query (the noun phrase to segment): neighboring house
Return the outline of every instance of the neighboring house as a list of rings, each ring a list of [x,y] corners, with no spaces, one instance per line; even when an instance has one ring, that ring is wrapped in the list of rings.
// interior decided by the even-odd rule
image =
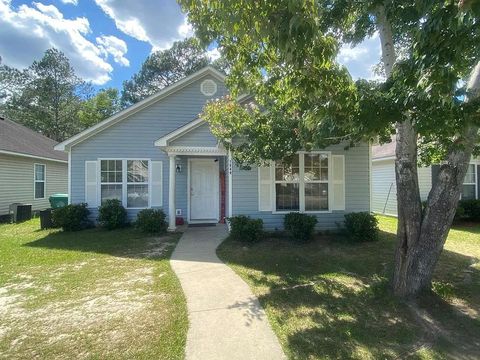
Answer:
[[[52,148],[58,143],[17,123],[0,117],[0,217],[9,213],[9,204],[16,203],[31,204],[34,211],[50,208],[48,197],[55,193],[66,193],[68,188],[68,164],[66,154]]]
[[[216,223],[227,217],[241,214],[263,219],[266,229],[282,228],[284,214],[293,211],[304,211],[315,215],[319,220],[319,229],[336,229],[336,222],[342,222],[344,212],[370,211],[369,145],[365,143],[346,151],[343,144],[308,153],[301,152],[293,161],[293,167],[283,166],[280,162],[264,168],[240,168],[232,162],[227,152],[212,134],[208,124],[197,117],[207,101],[227,94],[223,75],[211,67],[206,67],[96,125],[57,145],[55,149],[67,151],[70,161],[70,198],[73,203],[87,202],[95,218],[102,200],[115,198],[121,200],[131,219],[143,208],[162,208],[168,214],[170,230],[175,230],[175,217],[182,217],[189,223]]]
[[[378,213],[389,215],[397,216],[396,180],[395,179],[395,149],[396,145],[394,137],[391,142],[383,145],[376,145],[372,147],[372,211]],[[468,168],[463,187],[462,199],[480,199],[480,159],[472,158]],[[427,200],[430,191],[432,187],[432,181],[435,181],[439,170],[439,164],[426,167],[419,167],[418,172],[419,188],[422,201]]]

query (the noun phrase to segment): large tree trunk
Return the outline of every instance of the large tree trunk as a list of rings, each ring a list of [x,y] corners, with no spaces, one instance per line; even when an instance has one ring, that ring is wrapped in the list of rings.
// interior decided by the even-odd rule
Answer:
[[[478,127],[468,126],[458,140],[460,146],[450,152],[446,161],[441,167],[437,180],[429,195],[426,207],[422,214],[422,206],[419,192],[417,166],[417,134],[411,121],[407,120],[396,124],[396,158],[395,165],[397,189],[398,221],[393,288],[395,295],[406,298],[414,296],[423,290],[430,288],[433,272],[442,250],[454,217],[468,165],[474,145],[478,138]],[[386,15],[384,6],[379,6],[376,11],[377,22],[382,48],[382,59],[387,77],[390,76],[395,60],[392,31],[390,23]],[[468,86],[471,98],[478,96],[480,87],[480,62],[472,73]]]

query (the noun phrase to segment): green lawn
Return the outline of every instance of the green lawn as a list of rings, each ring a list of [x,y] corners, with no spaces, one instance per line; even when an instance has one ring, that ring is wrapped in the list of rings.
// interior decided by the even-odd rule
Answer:
[[[382,233],[379,242],[362,244],[349,244],[339,241],[335,236],[320,237],[311,243],[302,245],[293,244],[285,239],[270,238],[258,244],[248,246],[229,240],[225,241],[218,250],[219,256],[231,266],[251,287],[262,303],[287,355],[293,359],[394,359],[398,358],[439,359],[449,358],[480,359],[480,225],[456,227],[451,232],[437,269],[434,280],[435,293],[423,296],[414,303],[404,303],[397,300],[390,294],[388,280],[391,276],[394,250],[396,219],[379,216]]]
[[[177,279],[171,270],[168,259],[179,237],[177,234],[160,237],[146,236],[132,229],[109,231],[96,229],[66,234],[57,230],[40,231],[38,219],[18,225],[0,225],[0,358],[13,359],[53,358],[126,359],[183,359],[188,324],[185,299]]]

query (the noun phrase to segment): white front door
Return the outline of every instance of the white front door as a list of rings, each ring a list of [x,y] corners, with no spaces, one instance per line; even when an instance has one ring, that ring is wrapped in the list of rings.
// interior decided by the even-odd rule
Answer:
[[[190,159],[190,187],[189,191],[190,201],[190,222],[214,222],[218,221],[219,215],[219,163],[213,159]]]

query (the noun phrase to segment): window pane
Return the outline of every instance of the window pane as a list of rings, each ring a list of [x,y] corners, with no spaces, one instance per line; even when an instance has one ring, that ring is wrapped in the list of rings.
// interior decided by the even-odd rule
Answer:
[[[122,160],[101,160],[101,182],[105,182],[120,183],[122,182]]]
[[[121,201],[122,201],[122,185],[101,185],[101,202],[103,202],[106,200],[113,199],[117,199]]]
[[[127,181],[130,182],[148,182],[148,161],[138,160],[128,160],[127,163]]]
[[[276,184],[276,210],[279,211],[287,210],[290,211],[299,211],[299,184],[281,184]]]
[[[476,182],[475,175],[475,166],[474,164],[470,164],[467,169],[467,172],[465,178],[464,183],[469,184],[473,184]]]
[[[322,154],[320,155],[321,161],[321,166],[324,167],[328,168],[328,155],[324,154]]]
[[[275,179],[278,181],[299,181],[299,156],[295,154],[292,158],[285,161],[277,161],[275,167]]]
[[[148,185],[127,185],[127,208],[141,208],[148,207]]]
[[[43,165],[35,165],[35,180],[44,181],[45,179],[45,166]]]
[[[311,211],[328,210],[328,184],[324,183],[310,183],[305,185],[305,211]]]
[[[46,184],[42,181],[43,182],[35,182],[35,199],[43,198],[45,197],[44,188],[44,184]]]
[[[304,157],[304,180],[307,181],[320,180],[320,155],[318,154],[305,154]]]
[[[328,181],[328,168],[322,168],[321,170],[321,174],[320,179],[323,181]]]
[[[475,185],[463,185],[462,198],[464,200],[468,200],[475,199]]]

